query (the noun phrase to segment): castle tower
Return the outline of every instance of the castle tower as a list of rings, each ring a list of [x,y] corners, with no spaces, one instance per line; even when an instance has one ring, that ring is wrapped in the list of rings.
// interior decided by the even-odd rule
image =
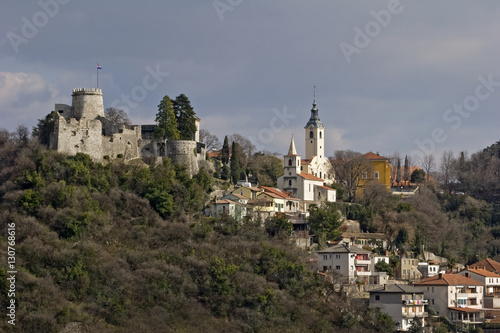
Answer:
[[[104,117],[104,113],[103,100],[102,90],[98,88],[80,88],[78,89],[74,89],[72,95],[72,99],[73,117],[79,120],[84,118],[87,120],[92,120],[98,117]]]
[[[315,155],[322,159],[324,156],[324,127],[322,123],[319,118],[318,114],[319,110],[317,108],[316,103],[314,97],[313,103],[313,107],[311,110],[311,115],[309,120],[305,127],[305,141],[306,159],[312,159]]]

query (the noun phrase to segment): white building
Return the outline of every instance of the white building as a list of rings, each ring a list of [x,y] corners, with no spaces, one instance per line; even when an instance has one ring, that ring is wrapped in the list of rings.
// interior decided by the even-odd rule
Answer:
[[[471,278],[484,284],[484,308],[500,308],[500,275],[496,273],[483,269],[478,269],[468,268],[457,273],[463,276]]]
[[[439,273],[439,274],[414,283],[414,286],[418,288],[424,292],[425,298],[429,300],[429,307],[433,308],[441,315],[445,316],[454,323],[459,325],[471,325],[474,327],[484,321],[484,306],[483,298],[484,284],[468,277],[463,276],[459,274],[445,274]]]
[[[367,284],[384,284],[387,280],[387,274],[384,272],[375,272],[374,267],[374,263],[372,260],[372,252],[355,246],[351,246],[345,243],[343,243],[318,251],[317,264],[318,270],[325,272],[329,272],[341,275],[345,277],[348,283],[352,283],[361,282]]]

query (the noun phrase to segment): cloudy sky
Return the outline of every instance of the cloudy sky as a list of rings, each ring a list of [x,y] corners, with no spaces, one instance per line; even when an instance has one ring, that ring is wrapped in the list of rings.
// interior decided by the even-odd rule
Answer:
[[[445,150],[475,152],[499,140],[500,70],[500,4],[499,0],[471,1],[391,0],[387,1],[317,0],[313,1],[283,0],[152,0],[148,1],[114,0],[105,1],[41,0],[37,1],[13,1],[0,14],[0,127],[12,131],[21,124],[31,127],[54,108],[55,103],[70,104],[72,88],[96,86],[96,62],[100,63],[99,87],[103,89],[105,107],[112,106],[126,110],[135,124],[153,124],[157,107],[164,94],[173,98],[182,93],[187,95],[201,120],[201,127],[220,137],[235,133],[251,138],[258,149],[286,153],[290,139],[294,135],[299,153],[304,154],[304,126],[309,119],[314,87],[320,117],[326,128],[326,155],[333,155],[335,150],[349,149],[362,152],[372,151],[387,155],[397,152],[418,157],[425,153],[439,154]]]

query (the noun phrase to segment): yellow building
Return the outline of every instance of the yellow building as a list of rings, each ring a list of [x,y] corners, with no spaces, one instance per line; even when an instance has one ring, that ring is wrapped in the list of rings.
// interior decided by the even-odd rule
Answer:
[[[368,152],[363,156],[370,161],[371,166],[372,170],[363,172],[356,191],[357,196],[360,197],[362,196],[364,190],[368,186],[380,184],[386,186],[389,190],[391,186],[391,171],[390,162],[388,158],[381,156],[377,153]]]

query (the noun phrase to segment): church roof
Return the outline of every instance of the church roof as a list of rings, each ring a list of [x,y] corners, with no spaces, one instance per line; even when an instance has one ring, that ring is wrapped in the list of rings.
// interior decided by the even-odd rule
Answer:
[[[288,152],[289,153],[285,156],[290,156],[297,155],[297,152],[295,147],[294,140],[293,136],[292,136],[289,149]]]
[[[315,98],[313,102],[313,107],[311,110],[311,116],[308,122],[304,128],[307,128],[312,125],[312,126],[316,128],[320,127],[324,127],[320,119],[318,114],[319,110],[318,110],[316,105]]]
[[[297,175],[305,179],[313,180],[318,181],[324,182],[324,180],[318,177],[308,173],[302,172],[304,173],[297,173]]]

